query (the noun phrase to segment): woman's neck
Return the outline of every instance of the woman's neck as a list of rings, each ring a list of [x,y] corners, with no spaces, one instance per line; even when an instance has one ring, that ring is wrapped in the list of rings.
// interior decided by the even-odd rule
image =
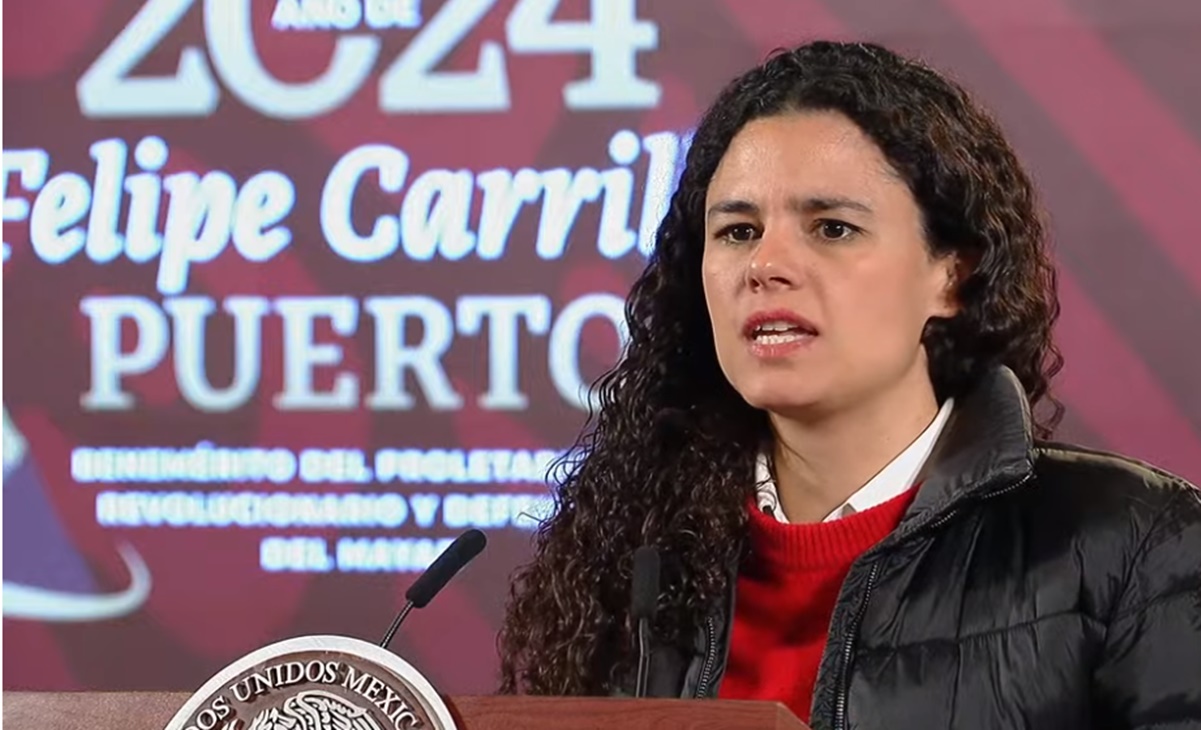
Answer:
[[[912,444],[935,419],[939,407],[931,386],[925,380],[925,387],[898,389],[855,408],[813,419],[790,418],[771,413],[771,424],[775,440],[773,447],[774,476],[784,514],[794,523],[821,521]]]

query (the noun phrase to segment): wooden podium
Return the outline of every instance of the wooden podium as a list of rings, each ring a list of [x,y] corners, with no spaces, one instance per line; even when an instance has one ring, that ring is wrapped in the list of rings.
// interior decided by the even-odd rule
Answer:
[[[444,698],[461,730],[581,730],[585,728],[618,727],[627,730],[682,728],[701,730],[806,730],[806,726],[779,703],[712,700],[687,700],[481,696]],[[143,692],[8,692],[3,693],[3,726],[8,730],[162,730],[191,694],[185,693]]]

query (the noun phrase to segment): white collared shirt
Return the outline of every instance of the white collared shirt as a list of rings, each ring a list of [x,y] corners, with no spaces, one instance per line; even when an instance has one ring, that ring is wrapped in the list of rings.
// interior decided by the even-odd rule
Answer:
[[[830,522],[882,504],[902,494],[912,486],[930,454],[948,419],[953,408],[953,399],[947,399],[932,422],[906,449],[825,518],[822,522]],[[779,521],[787,524],[788,520],[780,506],[777,488],[769,469],[767,455],[761,452],[756,464],[757,503],[760,509],[775,517]]]

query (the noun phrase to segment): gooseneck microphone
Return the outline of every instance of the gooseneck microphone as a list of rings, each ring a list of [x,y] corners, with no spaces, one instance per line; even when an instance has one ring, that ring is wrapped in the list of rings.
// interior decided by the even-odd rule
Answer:
[[[631,617],[637,622],[638,644],[638,659],[635,694],[638,699],[646,696],[649,669],[651,634],[651,624],[657,612],[657,603],[660,584],[660,555],[654,547],[644,546],[637,549],[634,554],[631,594]]]
[[[413,608],[424,608],[445,586],[455,575],[485,548],[487,540],[483,532],[472,528],[456,538],[408,589],[405,594],[407,601],[392,623],[380,644],[381,647],[387,649],[397,630]]]

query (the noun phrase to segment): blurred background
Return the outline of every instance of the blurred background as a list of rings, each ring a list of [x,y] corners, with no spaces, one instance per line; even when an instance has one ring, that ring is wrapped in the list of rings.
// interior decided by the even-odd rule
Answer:
[[[449,540],[471,525],[489,533],[489,549],[425,610],[414,614],[392,646],[447,694],[488,693],[496,686],[496,639],[511,570],[528,556],[532,528],[547,506],[547,465],[571,446],[586,417],[587,385],[616,359],[622,339],[622,299],[649,251],[698,116],[723,84],[776,48],[816,38],[870,39],[919,56],[963,82],[995,111],[1040,185],[1053,227],[1063,310],[1057,336],[1067,361],[1055,391],[1068,407],[1060,438],[1125,452],[1201,482],[1201,3],[1178,0],[399,0],[27,0],[6,3],[3,35],[4,167],[3,677],[5,689],[193,689],[242,653],[299,634],[336,633],[377,641],[402,603],[404,590]]]

